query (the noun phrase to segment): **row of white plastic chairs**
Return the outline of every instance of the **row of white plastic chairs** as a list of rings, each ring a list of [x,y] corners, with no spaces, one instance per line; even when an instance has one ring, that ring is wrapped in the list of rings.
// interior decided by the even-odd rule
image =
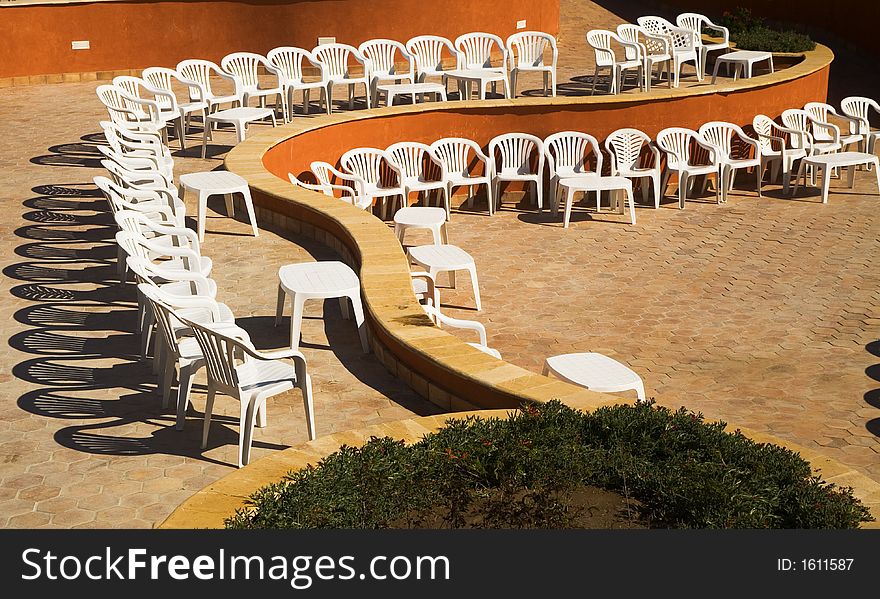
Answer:
[[[206,448],[215,394],[222,393],[238,399],[241,407],[238,467],[249,462],[253,425],[266,425],[265,399],[295,387],[302,390],[309,438],[316,438],[311,385],[304,356],[296,350],[261,352],[254,347],[246,331],[236,325],[234,315],[227,305],[217,301],[217,283],[210,277],[214,262],[202,254],[198,234],[185,226],[185,208],[174,185],[173,160],[157,129],[148,127],[127,128],[111,122],[101,122],[108,145],[100,147],[109,177],[95,177],[95,183],[106,197],[119,229],[115,238],[119,248],[118,263],[120,278],[124,283],[130,271],[137,281],[141,354],[145,359],[153,342],[153,370],[159,374],[158,390],[162,393],[164,407],[172,401],[175,374],[178,380],[176,399],[176,427],[183,429],[193,379],[198,369],[207,368],[208,396],[203,425],[202,449]]]
[[[520,32],[512,35],[505,41],[492,33],[474,32],[461,35],[454,42],[440,36],[426,35],[414,37],[404,44],[395,40],[379,39],[368,40],[357,47],[339,43],[319,45],[311,51],[294,47],[276,47],[265,56],[248,52],[235,52],[224,57],[219,65],[207,60],[183,60],[176,68],[154,67],[143,70],[142,77],[118,76],[111,85],[98,86],[98,95],[116,121],[149,122],[159,127],[173,122],[182,143],[186,124],[192,113],[211,113],[224,104],[247,106],[251,98],[257,98],[263,107],[267,97],[275,97],[285,121],[291,118],[294,92],[299,90],[303,96],[303,111],[310,111],[310,92],[317,89],[328,114],[331,110],[333,85],[348,85],[350,106],[353,107],[355,85],[364,85],[367,108],[377,104],[377,86],[383,81],[422,83],[428,77],[442,77],[450,69],[481,70],[496,72],[507,97],[509,86],[515,91],[518,75],[522,72],[544,73],[544,89],[556,94],[556,65],[558,54],[555,37],[544,32]],[[217,93],[211,76],[226,80],[232,87],[232,93]],[[188,89],[188,100],[179,99],[173,89],[175,83]],[[261,69],[276,79],[265,87],[260,79]],[[352,63],[361,64],[363,73],[354,73]],[[317,71],[317,77],[306,76],[309,66]],[[500,56],[501,64],[492,64]],[[549,48],[549,61],[545,55]]]
[[[406,206],[412,193],[439,193],[449,215],[451,195],[456,187],[470,186],[472,199],[474,186],[486,186],[490,215],[500,204],[500,184],[510,181],[530,182],[539,212],[543,208],[544,165],[546,161],[554,209],[559,205],[559,182],[568,177],[601,176],[604,158],[598,140],[585,132],[567,131],[552,134],[543,140],[527,133],[507,133],[491,139],[485,153],[477,141],[461,138],[443,138],[429,145],[417,142],[398,142],[386,148],[356,148],[348,151],[339,159],[340,171],[327,162],[313,161],[310,166],[315,182],[308,182],[289,172],[291,183],[341,199],[366,210],[375,201],[396,198]],[[653,186],[655,209],[659,204],[671,174],[679,175],[679,208],[684,208],[690,178],[700,175],[717,175],[716,198],[719,203],[726,201],[728,190],[732,187],[736,171],[746,168],[755,168],[758,195],[766,167],[771,165],[771,180],[775,182],[781,169],[784,188],[787,193],[794,163],[805,156],[836,151],[855,144],[872,153],[879,133],[869,127],[868,110],[880,108],[871,98],[849,97],[842,102],[841,113],[826,103],[809,103],[802,109],[784,110],[779,123],[764,114],[755,116],[752,123],[755,137],[749,135],[737,124],[717,121],[705,123],[696,131],[677,126],[660,131],[653,142],[645,132],[630,128],[616,130],[605,139],[604,146],[611,158],[610,175],[638,179],[649,178]],[[845,134],[831,119],[840,119],[850,126]],[[661,169],[661,152],[666,155],[666,171]],[[641,187],[647,197],[647,185]]]
[[[637,74],[637,85],[645,91],[650,91],[655,66],[660,67],[657,74],[659,78],[665,69],[669,86],[678,87],[683,64],[693,63],[698,81],[702,81],[709,51],[728,50],[730,46],[729,30],[725,27],[717,25],[704,15],[696,13],[683,13],[677,16],[675,24],[660,16],[645,16],[637,18],[637,24],[620,24],[615,31],[599,29],[588,31],[586,37],[588,45],[594,50],[596,66],[593,77],[592,91],[595,92],[599,72],[608,69],[610,73],[609,91],[613,94],[621,91],[627,72],[635,70]],[[703,29],[720,35],[720,41],[705,41],[702,36]],[[623,57],[615,52],[614,43],[623,48]]]

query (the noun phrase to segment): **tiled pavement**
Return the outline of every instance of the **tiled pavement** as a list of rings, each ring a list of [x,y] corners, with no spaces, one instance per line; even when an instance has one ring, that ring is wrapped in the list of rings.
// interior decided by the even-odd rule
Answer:
[[[573,227],[565,231],[549,217],[508,204],[493,220],[478,212],[454,215],[450,238],[477,257],[485,310],[477,316],[489,329],[490,343],[514,363],[537,370],[546,355],[571,351],[597,350],[628,362],[666,404],[679,404],[825,450],[829,455],[880,478],[880,349],[877,344],[879,319],[876,267],[878,220],[876,202],[870,176],[860,172],[856,192],[833,193],[827,207],[808,196],[785,201],[772,186],[763,200],[746,191],[735,192],[726,206],[691,201],[683,212],[671,205],[638,209],[639,224],[634,228],[615,215],[590,216],[576,209]],[[0,170],[3,174],[3,278],[0,284],[0,330],[8,343],[0,347],[0,527],[150,527],[161,521],[181,500],[230,470],[235,459],[237,405],[218,397],[218,411],[228,417],[214,424],[208,451],[198,449],[204,389],[197,386],[186,432],[173,431],[173,415],[161,409],[150,369],[135,358],[133,291],[114,282],[113,228],[89,180],[98,173],[96,123],[102,116],[90,83],[7,89],[0,94]],[[323,434],[435,410],[389,376],[373,357],[361,355],[353,325],[340,319],[335,302],[309,306],[303,345],[314,380],[318,431]],[[332,256],[326,249],[299,238],[284,239],[266,230],[255,240],[244,223],[221,216],[222,203],[212,203],[204,252],[214,258],[221,299],[229,304],[261,348],[283,347],[287,330],[272,328],[277,267],[284,263]],[[592,68],[581,34],[585,28],[611,26],[620,19],[594,4],[564,1],[560,90],[583,94],[584,79],[570,80]],[[306,438],[300,399],[292,393],[269,403],[269,426],[256,432],[254,459]],[[193,149],[177,156],[177,173],[217,168],[232,136],[220,133],[212,160],[198,160]],[[444,304],[471,306],[470,295],[444,290]],[[449,313],[474,318],[474,312],[448,307]],[[516,236],[518,252],[511,252],[509,240]]]

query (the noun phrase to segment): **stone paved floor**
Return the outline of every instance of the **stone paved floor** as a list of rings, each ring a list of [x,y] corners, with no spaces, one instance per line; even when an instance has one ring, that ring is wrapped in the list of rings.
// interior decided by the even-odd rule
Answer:
[[[628,362],[664,403],[688,407],[825,450],[834,457],[880,478],[880,413],[877,274],[877,200],[867,174],[861,172],[856,190],[833,193],[828,207],[807,196],[785,201],[772,186],[763,200],[743,189],[725,206],[690,201],[686,210],[639,208],[636,228],[617,216],[576,209],[572,228],[565,231],[551,218],[509,201],[494,220],[477,211],[454,214],[451,239],[477,256],[485,309],[477,316],[489,328],[490,342],[514,363],[537,370],[545,356],[570,351],[598,350]],[[0,170],[4,178],[0,296],[0,334],[9,341],[0,348],[0,527],[153,527],[181,501],[234,467],[237,438],[237,405],[220,397],[208,451],[198,449],[204,391],[199,377],[186,432],[174,431],[172,414],[161,409],[150,369],[136,359],[133,291],[114,282],[113,227],[90,181],[98,169],[96,123],[102,116],[90,83],[6,89],[0,93]],[[373,357],[361,355],[354,328],[333,303],[309,305],[302,347],[313,375],[319,435],[435,410],[389,376]],[[284,238],[264,229],[256,240],[243,222],[222,217],[222,204],[212,202],[204,251],[214,259],[221,300],[229,304],[260,348],[278,348],[286,344],[286,329],[272,327],[277,267],[283,263],[332,257],[328,250],[300,238]],[[571,94],[586,93],[593,60],[582,39],[585,28],[614,26],[621,18],[596,4],[563,0],[560,91]],[[269,403],[269,426],[255,433],[254,459],[306,438],[300,399],[291,392]],[[176,173],[218,168],[232,136],[221,132],[208,160],[195,159],[196,151],[176,152]],[[445,311],[473,319],[469,294],[443,290]],[[512,232],[521,240],[519,256],[509,250]]]

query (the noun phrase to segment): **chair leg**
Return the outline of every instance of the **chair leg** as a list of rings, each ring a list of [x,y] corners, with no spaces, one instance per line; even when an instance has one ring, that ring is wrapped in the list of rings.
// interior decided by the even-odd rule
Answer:
[[[162,385],[163,398],[162,401],[162,407],[167,408],[170,402],[171,390],[173,383],[176,365],[174,360],[169,351],[169,355],[163,372]]]
[[[358,295],[354,295],[349,298],[352,304],[352,309],[354,313],[356,325],[357,325],[362,347],[364,353],[369,353],[369,343],[367,333],[367,329],[360,297]]]
[[[292,301],[293,307],[291,319],[290,334],[290,347],[293,349],[298,349],[301,332],[301,326],[304,303],[304,300],[301,293],[300,295],[292,294]]]
[[[176,430],[183,430],[185,423],[185,413],[188,405],[194,372],[193,370],[194,364],[187,364],[180,367],[178,390],[176,425]]]
[[[245,186],[241,191],[244,200],[245,206],[252,229],[253,233],[255,237],[259,236],[256,218],[252,199],[249,187]]]
[[[469,265],[467,268],[470,274],[474,297],[475,299],[476,310],[481,312],[481,300],[478,280],[477,273],[475,265]]]
[[[253,427],[254,407],[253,402],[249,401],[246,405],[243,401],[241,405],[239,443],[239,450],[238,467],[240,468],[249,463]]]
[[[303,401],[307,428],[308,432],[309,440],[314,440],[316,436],[313,399],[311,379],[307,374],[302,377],[304,381],[302,385]]]
[[[216,392],[209,383],[204,417],[201,449],[206,449],[214,401]]]
[[[679,187],[678,191],[679,199],[679,208],[684,210],[685,204],[685,198],[687,191],[687,182],[688,176],[686,171],[679,171]]]
[[[275,320],[275,326],[277,327],[281,322],[283,314],[283,310],[284,304],[286,297],[286,293],[279,283],[277,297]]]

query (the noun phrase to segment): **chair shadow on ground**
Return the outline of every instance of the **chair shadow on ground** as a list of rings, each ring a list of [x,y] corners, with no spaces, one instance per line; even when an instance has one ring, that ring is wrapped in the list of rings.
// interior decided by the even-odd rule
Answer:
[[[865,373],[869,378],[874,388],[865,393],[864,398],[865,402],[872,407],[880,409],[880,361],[872,365],[867,368]],[[866,429],[877,437],[880,437],[880,417],[869,420],[866,424]],[[865,348],[868,353],[876,358],[880,358],[880,339],[867,344]]]

